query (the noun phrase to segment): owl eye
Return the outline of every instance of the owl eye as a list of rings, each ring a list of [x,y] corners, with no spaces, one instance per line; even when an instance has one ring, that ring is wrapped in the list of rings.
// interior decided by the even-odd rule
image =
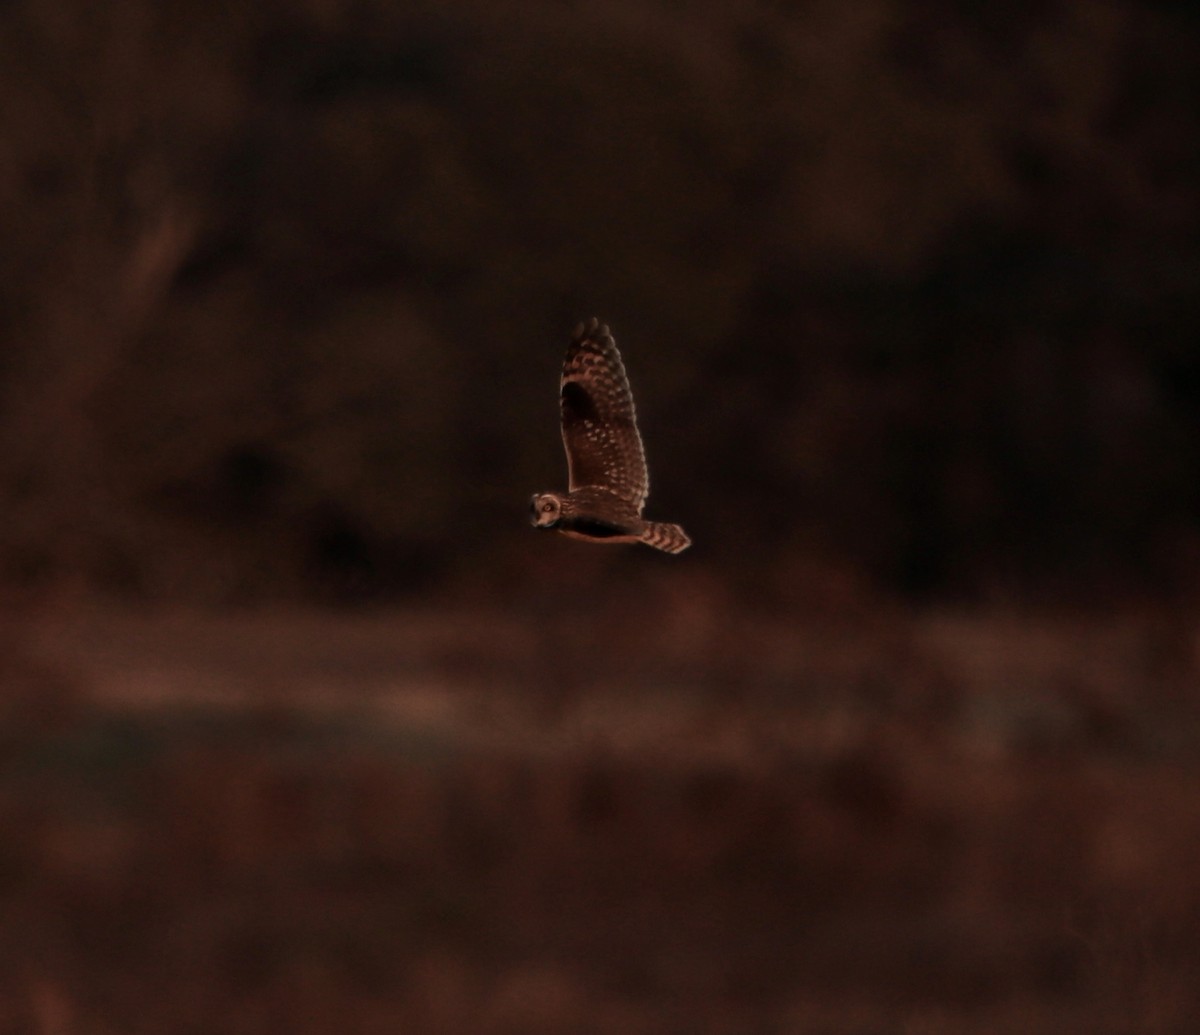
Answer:
[[[546,502],[542,507],[543,512],[550,513],[554,508],[552,503]]]

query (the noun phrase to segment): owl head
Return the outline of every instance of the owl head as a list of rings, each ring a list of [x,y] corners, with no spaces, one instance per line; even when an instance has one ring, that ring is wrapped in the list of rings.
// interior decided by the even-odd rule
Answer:
[[[533,496],[530,503],[531,513],[531,522],[535,527],[544,528],[553,528],[561,518],[562,512],[562,502],[560,497],[553,493],[541,493]]]

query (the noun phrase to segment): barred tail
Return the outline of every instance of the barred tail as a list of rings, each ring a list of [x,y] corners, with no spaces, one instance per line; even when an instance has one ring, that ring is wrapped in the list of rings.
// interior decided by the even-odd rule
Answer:
[[[657,522],[646,522],[640,541],[655,548],[671,554],[676,554],[681,552],[691,545],[691,540],[680,525]]]

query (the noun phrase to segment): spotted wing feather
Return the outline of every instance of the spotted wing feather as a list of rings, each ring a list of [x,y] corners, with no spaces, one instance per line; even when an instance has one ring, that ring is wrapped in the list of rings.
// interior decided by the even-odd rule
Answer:
[[[632,505],[640,515],[650,486],[642,442],[637,428],[634,404],[624,365],[608,327],[593,319],[587,324],[580,324],[574,332],[565,357],[561,383],[561,411],[562,433],[569,469],[569,488],[572,492],[587,486],[603,487]]]

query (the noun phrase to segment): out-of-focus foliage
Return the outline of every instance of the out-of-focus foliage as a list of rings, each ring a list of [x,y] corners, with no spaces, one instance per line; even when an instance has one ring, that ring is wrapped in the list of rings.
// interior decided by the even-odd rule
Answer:
[[[818,551],[901,591],[970,592],[1101,582],[1159,589],[1194,588],[1200,568],[1200,350],[1196,349],[1200,156],[1196,101],[1199,24],[1183,5],[1052,1],[989,11],[962,3],[640,4],[318,2],[279,5],[23,0],[0,9],[0,330],[0,570],[10,583],[74,578],[156,597],[399,591],[511,564],[531,547],[522,512],[527,494],[562,479],[554,396],[558,353],[574,320],[594,313],[612,322],[634,379],[656,483],[650,509],[685,524],[716,569],[780,577]]]

